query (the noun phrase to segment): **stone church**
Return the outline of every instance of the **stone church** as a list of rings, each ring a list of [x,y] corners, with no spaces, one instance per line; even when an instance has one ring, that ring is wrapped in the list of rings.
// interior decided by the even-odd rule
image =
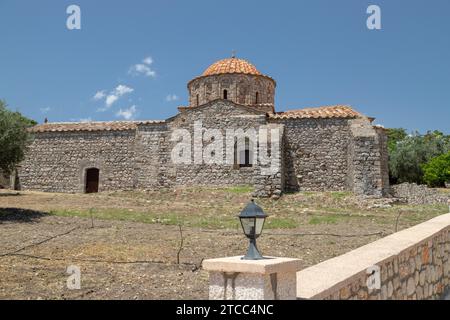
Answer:
[[[179,113],[165,120],[59,123],[43,123],[30,129],[33,134],[33,140],[18,170],[19,187],[23,190],[34,190],[52,192],[86,193],[119,190],[148,190],[181,186],[225,186],[252,185],[256,196],[277,198],[284,192],[303,190],[314,191],[352,191],[357,194],[383,196],[389,192],[387,139],[384,128],[372,124],[374,119],[366,116],[348,106],[338,105],[276,112],[274,101],[276,86],[275,80],[257,70],[254,65],[244,60],[233,57],[213,63],[199,76],[188,82],[189,106],[178,107]],[[263,143],[244,140],[244,144],[236,152],[236,137],[229,138],[224,132],[230,128],[243,130],[264,128],[277,129],[280,135],[277,143],[268,142],[269,154],[278,154],[276,170],[264,170],[265,164],[255,154]],[[181,131],[195,136],[195,126],[200,123],[203,129],[216,129],[216,138],[200,134],[200,149],[193,144],[183,151],[193,162],[173,162],[173,154],[179,141],[174,138],[174,133]],[[233,160],[220,162],[195,161],[196,155],[205,153],[210,143],[234,144]]]

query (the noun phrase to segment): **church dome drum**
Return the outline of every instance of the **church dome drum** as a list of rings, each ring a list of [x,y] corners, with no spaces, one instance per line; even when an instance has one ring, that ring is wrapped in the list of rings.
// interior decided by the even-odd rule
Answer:
[[[214,100],[221,99],[229,100],[237,104],[266,108],[271,111],[273,110],[276,83],[271,77],[264,75],[252,64],[245,60],[233,57],[215,62],[206,69],[201,76],[195,78],[188,83],[189,97],[190,107],[194,107],[199,106]]]

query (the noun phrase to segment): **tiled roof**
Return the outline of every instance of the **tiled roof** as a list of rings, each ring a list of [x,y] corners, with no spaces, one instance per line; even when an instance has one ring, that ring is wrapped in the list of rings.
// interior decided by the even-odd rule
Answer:
[[[247,61],[242,59],[234,58],[229,58],[218,61],[213,64],[206,69],[202,75],[203,76],[207,76],[221,74],[234,73],[238,73],[256,75],[262,75],[256,68],[256,67]]]
[[[188,82],[188,88],[191,83],[199,79],[206,77],[215,75],[230,74],[240,74],[255,75],[263,77],[272,81],[276,85],[275,80],[269,76],[265,75],[258,71],[254,65],[245,60],[234,57],[225,59],[216,62],[211,65],[204,71],[202,75],[196,77]]]
[[[317,118],[356,118],[363,117],[362,114],[352,109],[351,107],[343,105],[335,105],[333,106],[326,106],[314,108],[308,108],[295,110],[291,110],[283,112],[278,112],[270,116],[271,118],[278,119],[284,119]]]
[[[153,120],[147,121],[121,121],[99,122],[60,122],[48,123],[40,124],[30,128],[30,131],[35,133],[42,132],[58,132],[81,131],[120,131],[131,130],[136,129],[138,125],[143,124],[147,124],[162,123],[165,121]]]
[[[181,111],[192,108],[199,107],[197,106],[179,106],[176,108],[180,111]]]

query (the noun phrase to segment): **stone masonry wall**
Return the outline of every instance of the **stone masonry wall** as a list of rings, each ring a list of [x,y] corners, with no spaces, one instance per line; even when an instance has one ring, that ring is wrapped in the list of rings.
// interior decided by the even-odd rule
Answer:
[[[240,74],[223,74],[203,77],[195,79],[188,84],[189,94],[189,100],[190,106],[197,106],[202,105],[217,99],[223,99],[223,91],[227,89],[227,99],[235,103],[244,105],[265,104],[274,104],[275,84],[273,80],[263,76]],[[258,101],[256,101],[256,95],[258,92]]]
[[[136,188],[143,190],[149,190],[161,187],[170,187],[170,182],[167,176],[167,168],[171,166],[168,146],[167,144],[170,137],[167,126],[166,124],[151,124],[149,125],[142,125],[138,127],[136,138],[136,144],[135,151],[136,155],[135,160],[135,171]]]
[[[288,191],[305,190],[311,191],[344,190],[352,191],[358,194],[381,196],[388,194],[389,190],[387,138],[384,131],[373,126],[368,119],[331,119],[295,119],[277,120],[276,123],[283,123],[285,127],[284,170],[285,186]]]
[[[23,189],[53,192],[84,192],[86,168],[100,168],[99,191],[123,190],[134,189],[149,190],[162,187],[185,186],[225,186],[248,185],[255,186],[255,196],[280,196],[283,189],[282,163],[282,143],[278,146],[281,158],[277,162],[278,169],[271,174],[262,173],[263,166],[259,163],[258,158],[254,158],[252,167],[240,167],[233,164],[222,163],[218,164],[194,163],[194,153],[199,151],[193,148],[194,136],[194,124],[200,122],[203,129],[219,129],[223,136],[223,147],[232,142],[226,134],[226,129],[255,129],[256,134],[261,126],[266,126],[266,117],[264,112],[247,107],[238,106],[230,101],[222,100],[185,111],[163,123],[141,123],[136,130],[122,131],[54,132],[37,133],[20,168],[19,177]],[[178,129],[187,129],[191,139],[191,164],[176,164],[172,161],[171,153],[178,141],[172,141],[172,133]],[[204,140],[199,157],[203,160],[202,154],[211,142]],[[281,139],[283,135],[282,126],[271,123],[270,128],[279,128]],[[223,148],[221,159],[226,160],[225,148]],[[254,145],[252,150],[258,149],[258,145]]]
[[[348,147],[351,137],[348,119],[288,119],[277,122],[285,125],[285,146],[284,153],[285,181],[286,189],[290,191],[303,190],[311,191],[342,190],[348,190],[347,180],[348,170]]]
[[[94,167],[100,169],[99,186],[99,191],[120,190],[132,189],[135,185],[134,180],[134,158],[135,154],[134,149],[135,131],[98,131],[96,132],[60,132],[36,133],[35,138],[28,150],[19,170],[19,179],[22,188],[26,190],[34,190],[50,192],[83,192],[85,187],[85,179],[86,169]]]
[[[394,197],[401,198],[405,199],[408,203],[413,204],[433,204],[440,203],[447,204],[450,200],[450,192],[446,193],[442,193],[438,190],[429,188],[425,185],[419,185],[412,183],[405,183],[401,184],[392,186],[392,194]]]
[[[391,191],[389,179],[389,161],[388,142],[388,138],[386,130],[382,127],[374,127],[378,135],[380,157],[379,164],[381,176],[381,180],[382,192],[383,196],[389,195]]]
[[[298,290],[296,295],[300,298],[315,299],[359,299],[363,300],[396,299],[441,299],[448,290],[450,282],[450,213],[437,217],[418,225],[391,235],[343,255],[323,262],[315,266],[303,270],[297,273]]]
[[[180,113],[164,122],[143,122],[136,125],[137,129],[118,131],[76,131],[35,133],[35,139],[27,153],[26,158],[19,169],[19,183],[23,189],[53,192],[84,192],[87,168],[100,168],[99,191],[139,189],[144,190],[176,186],[222,186],[253,185],[255,190],[254,195],[279,197],[283,191],[308,190],[314,191],[343,190],[353,191],[358,194],[383,195],[388,186],[386,141],[384,135],[376,131],[366,119],[344,119],[340,118],[268,120],[266,112],[250,106],[238,105],[229,100],[216,100],[200,106],[182,109]],[[234,136],[228,137],[227,130],[254,130],[257,135],[260,128],[278,130],[280,142],[272,146],[269,141],[269,154],[271,166],[261,163],[261,146],[258,141],[249,148],[253,158],[252,166],[244,167],[227,162],[226,147],[234,144]],[[222,148],[218,152],[220,163],[206,163],[202,155],[215,154],[210,147],[216,143],[213,137],[203,137],[199,149],[194,147],[194,127],[197,123],[203,130],[216,128],[222,135]],[[179,143],[171,138],[177,130],[185,130],[189,139],[190,163],[173,163],[172,152]],[[275,161],[272,156],[276,150],[280,158]],[[269,167],[275,168],[267,173]],[[202,139],[203,131],[198,136]]]
[[[168,121],[169,133],[165,136],[164,140],[167,145],[165,151],[161,153],[161,158],[165,158],[166,169],[161,178],[168,185],[197,185],[220,186],[253,185],[257,195],[262,196],[280,195],[283,188],[281,175],[282,167],[280,163],[277,174],[269,175],[261,174],[261,167],[257,158],[253,158],[253,165],[249,167],[242,167],[225,163],[226,157],[225,146],[234,144],[234,138],[227,136],[226,129],[241,129],[245,131],[254,128],[257,134],[259,128],[266,125],[266,114],[248,107],[240,107],[229,101],[221,100],[203,106],[185,111]],[[198,158],[202,159],[202,152],[206,152],[209,145],[215,141],[203,139],[203,148],[199,150],[191,149],[191,164],[174,164],[171,158],[171,152],[179,141],[171,141],[172,131],[185,128],[190,134],[191,141],[194,142],[194,125],[200,122],[203,129],[218,129],[222,135],[223,150],[221,156],[222,164],[195,163],[195,156],[196,151]],[[282,126],[275,125],[279,130],[282,137]],[[259,147],[254,144],[252,150]]]
[[[357,194],[383,196],[389,193],[387,142],[387,137],[384,131],[379,130],[371,125],[367,119],[355,119],[350,121],[350,127],[352,136],[349,142],[348,161],[349,172],[348,173],[348,184],[351,190]]]

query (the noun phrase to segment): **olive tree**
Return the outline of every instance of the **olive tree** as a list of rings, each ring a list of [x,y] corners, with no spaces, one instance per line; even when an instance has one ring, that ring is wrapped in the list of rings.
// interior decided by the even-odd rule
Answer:
[[[0,170],[7,174],[11,173],[19,162],[23,160],[25,151],[31,137],[27,129],[31,126],[37,123],[35,121],[28,119],[18,112],[14,112],[7,109],[7,105],[4,101],[0,100]]]
[[[395,181],[400,183],[405,182],[421,183],[425,182],[424,179],[423,165],[425,164],[433,158],[450,151],[450,137],[438,131],[435,131],[422,135],[417,132],[407,136],[403,139],[397,142],[394,148],[390,150],[389,159],[389,166],[391,177]]]

